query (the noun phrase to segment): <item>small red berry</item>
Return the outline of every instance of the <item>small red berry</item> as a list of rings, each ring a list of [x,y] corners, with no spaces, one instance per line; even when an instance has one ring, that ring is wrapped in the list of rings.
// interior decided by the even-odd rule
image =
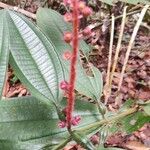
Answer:
[[[64,20],[67,22],[72,22],[72,14],[70,13],[66,13],[64,16]]]
[[[72,119],[71,123],[74,127],[75,126],[79,124],[81,120],[81,117],[80,116],[76,116]]]
[[[86,6],[86,3],[82,1],[80,1],[78,7],[81,12]]]
[[[83,11],[81,11],[84,17],[87,17],[92,14],[92,9],[90,7],[86,6],[86,7],[81,10]]]
[[[63,90],[68,90],[68,82],[66,81],[62,81],[60,84],[60,88]]]
[[[72,53],[69,51],[65,51],[62,56],[64,60],[70,60],[72,56]]]
[[[82,32],[83,36],[89,36],[92,32],[90,27],[86,27]]]
[[[70,43],[71,42],[73,37],[71,32],[66,32],[64,35],[64,40],[66,43]]]
[[[58,123],[58,127],[61,128],[65,128],[66,126],[66,121],[59,121]]]

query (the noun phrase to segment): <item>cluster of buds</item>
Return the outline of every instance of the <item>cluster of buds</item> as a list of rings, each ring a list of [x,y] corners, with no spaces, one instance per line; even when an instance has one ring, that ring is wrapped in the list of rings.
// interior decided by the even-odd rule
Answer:
[[[60,84],[60,88],[64,91],[65,95],[67,98],[67,105],[65,115],[65,120],[61,120],[58,124],[59,127],[62,128],[66,127],[69,129],[70,129],[72,124],[74,126],[78,125],[81,119],[80,116],[71,117],[74,109],[74,103],[75,99],[74,94],[75,81],[76,77],[76,65],[78,53],[79,36],[80,37],[84,36],[88,36],[91,34],[91,30],[90,27],[86,27],[80,34],[79,31],[79,20],[83,17],[87,17],[92,14],[92,10],[91,8],[87,6],[85,2],[80,0],[64,0],[64,5],[65,5],[70,8],[70,12],[67,12],[64,16],[64,20],[73,24],[73,32],[65,32],[64,35],[64,41],[72,46],[73,51],[72,52],[68,50],[65,51],[62,56],[64,60],[70,60],[70,78],[69,82],[65,81],[62,81]]]
[[[71,125],[76,126],[80,123],[81,119],[81,117],[80,116],[76,116],[74,117],[73,117],[71,121]],[[58,124],[59,129],[60,128],[64,128],[68,126],[67,123],[67,121],[65,120],[61,121],[59,121]]]
[[[83,1],[77,0],[78,2],[78,6],[79,14],[78,19],[82,19],[81,18],[90,16],[92,13],[93,12],[91,8],[87,6],[85,2]],[[89,26],[85,28],[81,33],[80,37],[88,37],[92,35],[91,27]],[[67,12],[64,16],[64,20],[67,22],[71,22],[73,21],[73,17],[72,12]],[[64,40],[68,43],[70,43],[72,39],[71,32],[70,35],[67,33],[64,35]],[[72,7],[72,3],[71,1],[73,0],[64,0],[64,4],[67,5],[69,5],[72,9],[73,5]],[[70,36],[70,40],[69,42],[68,40],[68,36]],[[67,41],[66,39],[67,37]]]
[[[58,127],[60,128],[64,128],[68,126],[67,123],[67,118],[66,117],[67,113],[67,109],[65,108],[62,112],[65,117],[64,119],[58,122]],[[76,126],[80,123],[81,119],[82,118],[78,115],[76,116],[71,119],[71,125]]]
[[[85,1],[77,0],[78,2],[78,9],[80,13],[80,15],[83,15],[83,17],[87,17],[91,15],[92,13],[92,9],[91,8],[87,6]],[[72,0],[64,0],[63,2],[65,6],[69,6],[71,10],[72,8],[73,10],[73,5]],[[67,12],[65,16],[69,16],[66,18],[71,18],[72,15],[68,13]]]

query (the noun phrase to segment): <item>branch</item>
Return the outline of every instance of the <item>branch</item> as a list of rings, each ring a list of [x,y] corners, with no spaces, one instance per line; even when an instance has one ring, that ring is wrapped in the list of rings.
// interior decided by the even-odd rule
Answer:
[[[36,15],[23,9],[17,8],[19,7],[14,7],[10,5],[5,4],[1,2],[0,3],[0,8],[8,9],[16,11],[23,14],[28,17],[33,19],[36,20]]]
[[[88,134],[92,132],[90,131],[94,131],[94,130],[99,128],[101,126],[105,124],[107,124],[113,121],[116,121],[127,116],[136,112],[140,109],[138,108],[140,107],[136,106],[133,108],[129,108],[128,110],[121,113],[119,113],[116,115],[112,117],[112,116],[109,117],[100,121],[94,123],[86,126],[87,127],[80,128],[76,131],[78,132],[82,132],[86,134]]]

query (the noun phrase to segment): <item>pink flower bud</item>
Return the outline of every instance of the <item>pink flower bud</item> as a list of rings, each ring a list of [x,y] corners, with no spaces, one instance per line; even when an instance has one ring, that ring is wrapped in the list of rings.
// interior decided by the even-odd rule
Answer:
[[[81,117],[80,116],[77,116],[73,117],[73,118],[71,122],[73,126],[77,126],[80,122],[81,121]]]
[[[86,6],[86,7],[81,10],[83,11],[81,11],[84,17],[87,17],[92,14],[92,9],[90,7]]]
[[[70,5],[72,3],[71,0],[63,0],[63,3],[66,5]]]
[[[58,123],[58,127],[61,128],[65,128],[66,126],[66,122],[64,121],[59,121]]]
[[[72,56],[72,53],[70,51],[66,51],[62,54],[64,55],[62,56],[64,60],[70,60]]]
[[[73,37],[71,32],[66,32],[64,35],[64,40],[66,43],[70,43],[71,42]]]
[[[64,20],[67,22],[72,22],[72,14],[70,13],[66,13],[64,16]]]
[[[86,6],[86,3],[84,1],[80,1],[78,7],[81,12]]]
[[[92,32],[90,28],[91,27],[86,27],[82,32],[83,36],[89,36]]]
[[[66,81],[62,81],[60,84],[60,88],[63,90],[68,90],[68,82]]]

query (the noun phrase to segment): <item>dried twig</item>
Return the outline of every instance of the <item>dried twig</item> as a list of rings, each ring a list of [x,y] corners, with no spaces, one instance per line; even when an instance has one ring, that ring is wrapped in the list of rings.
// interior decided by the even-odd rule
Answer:
[[[112,68],[111,74],[110,77],[109,89],[111,89],[112,82],[114,75],[114,74],[116,67],[118,59],[119,54],[121,47],[121,43],[123,35],[125,24],[126,19],[126,15],[127,5],[124,9],[122,21],[121,28],[118,41],[115,54],[114,61]]]
[[[35,20],[36,19],[36,15],[23,9],[17,8],[19,7],[14,7],[10,5],[5,4],[1,2],[0,3],[0,8],[10,9],[16,11],[25,15],[26,16]]]
[[[105,104],[107,104],[108,99],[111,92],[109,91],[112,90],[107,88],[110,87],[110,71],[112,60],[111,62],[112,58],[112,51],[113,45],[114,33],[115,19],[114,15],[112,15],[111,31],[110,41],[109,52],[108,65],[106,78],[106,82],[104,91],[105,99]]]
[[[127,64],[131,50],[132,47],[138,31],[143,19],[146,12],[149,6],[150,5],[145,5],[144,8],[143,8],[139,18],[134,28],[133,33],[128,46],[125,58],[123,67],[121,73],[121,75],[118,87],[118,90],[119,92],[122,84],[124,74]]]

